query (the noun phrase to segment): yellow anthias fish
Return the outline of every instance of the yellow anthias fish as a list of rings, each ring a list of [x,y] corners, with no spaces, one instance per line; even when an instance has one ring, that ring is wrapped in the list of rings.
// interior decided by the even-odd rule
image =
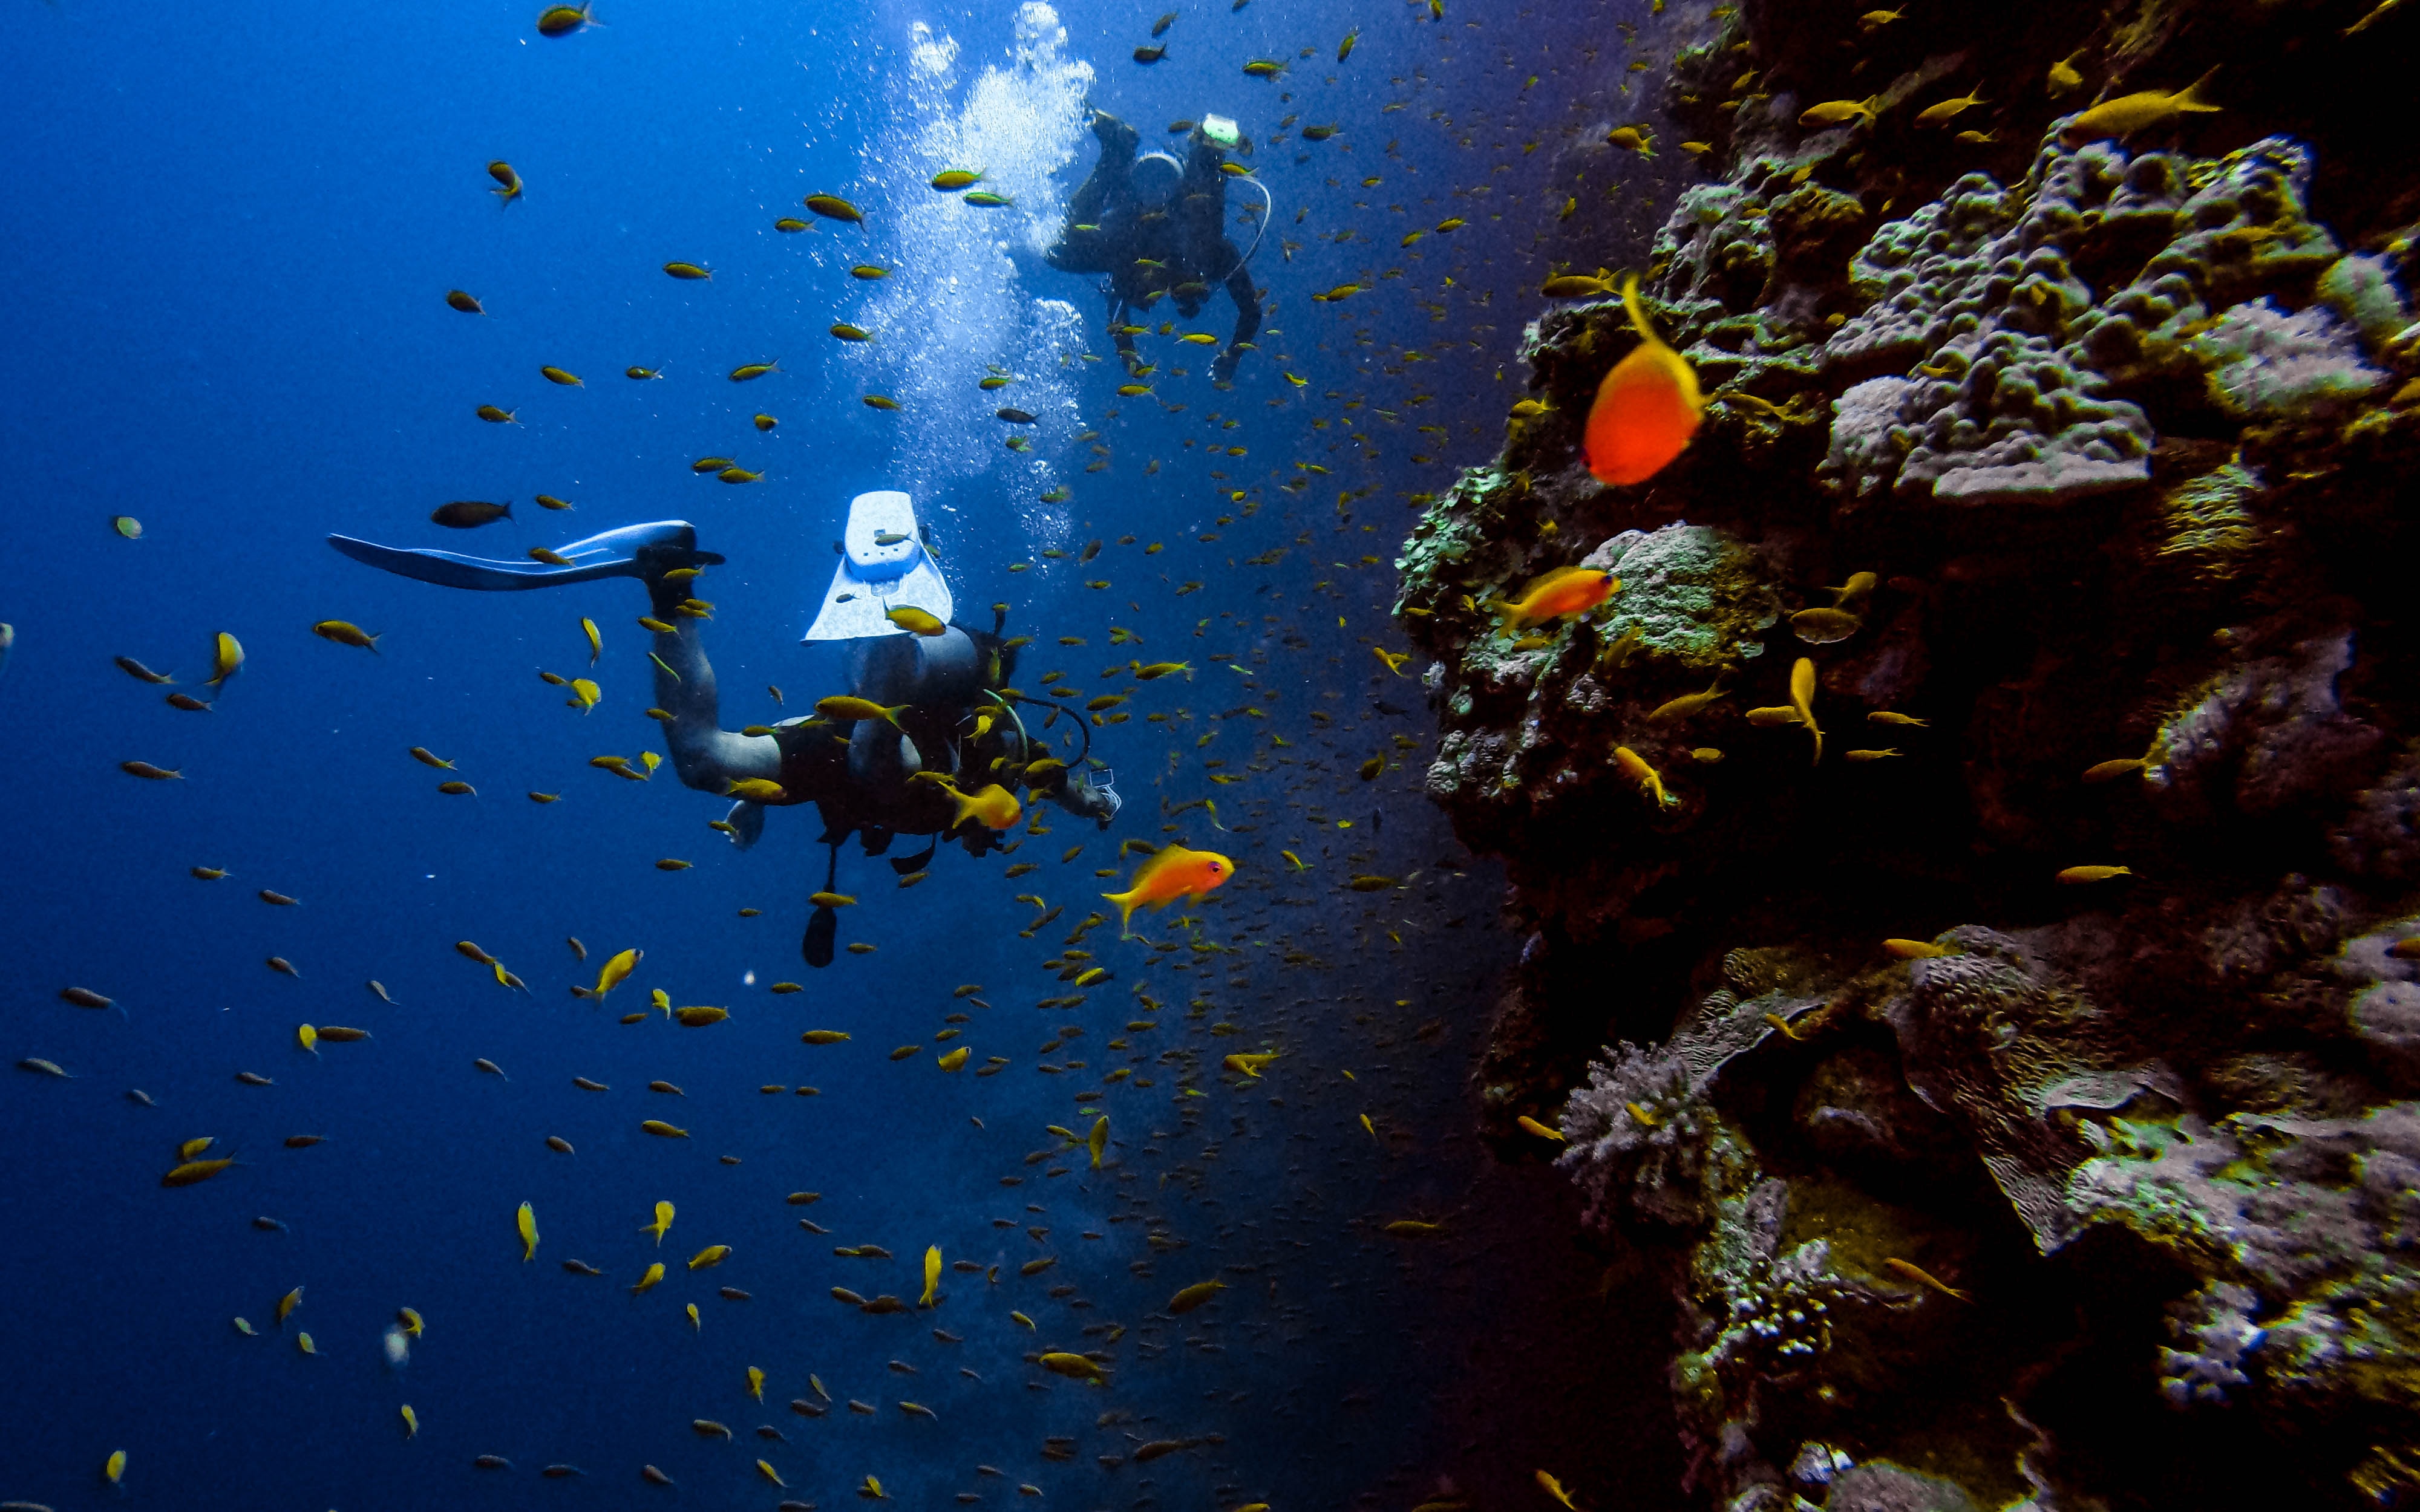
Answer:
[[[407,1440],[416,1438],[419,1427],[416,1413],[411,1404],[403,1404],[400,1408],[400,1413],[407,1429]]]
[[[641,1294],[650,1289],[663,1279],[665,1273],[665,1268],[661,1261],[650,1263],[640,1281],[631,1288],[633,1295]]]
[[[765,779],[731,779],[727,785],[725,795],[761,804],[781,802],[787,797],[786,790],[780,782]]]
[[[2071,147],[2094,141],[2125,137],[2164,122],[2180,114],[2218,112],[2221,107],[2201,101],[2195,94],[2217,72],[2216,67],[2174,95],[2146,90],[2102,101],[2070,119],[2059,131],[2060,143]]]
[[[108,1482],[114,1486],[121,1483],[128,1459],[127,1450],[117,1449],[110,1454],[104,1465],[104,1474]]]
[[[571,681],[570,687],[575,698],[566,702],[566,706],[579,707],[584,715],[594,710],[601,697],[601,690],[597,683],[585,678],[576,678]]]
[[[877,719],[898,728],[897,716],[908,708],[907,704],[886,707],[866,700],[850,696],[833,696],[818,700],[815,705],[817,713],[837,722],[853,722]]]
[[[939,1245],[929,1246],[923,1257],[924,1287],[918,1305],[931,1308],[936,1303],[937,1291],[942,1270],[942,1254]]]
[[[1637,786],[1642,795],[1650,799],[1659,810],[1675,805],[1680,801],[1665,790],[1659,772],[1628,747],[1617,747],[1613,754],[1618,770]]]
[[[2071,866],[2057,872],[2055,880],[2065,885],[2091,884],[2134,875],[2129,867],[2115,865],[2096,865]]]
[[[1800,115],[1799,122],[1802,127],[1834,127],[1860,117],[1870,124],[1876,121],[1882,102],[1880,95],[1858,100],[1835,100],[1823,102],[1809,107]]]
[[[1016,825],[1022,814],[1022,807],[1015,795],[1003,786],[989,783],[970,795],[953,787],[944,787],[957,808],[952,828],[971,819],[993,830],[1004,830]]]
[[[524,1263],[534,1258],[539,1240],[532,1205],[525,1200],[519,1207],[517,1214],[517,1228],[525,1247]]]
[[[1103,1383],[1105,1378],[1097,1364],[1084,1355],[1062,1351],[1048,1351],[1038,1355],[1037,1363],[1050,1372],[1073,1379],[1081,1380],[1097,1386]]]
[[[1098,1118],[1089,1132],[1085,1141],[1090,1153],[1092,1169],[1100,1168],[1104,1152],[1107,1147],[1109,1123],[1107,1116]]]
[[[339,620],[331,620],[317,623],[312,626],[314,633],[333,642],[369,650],[376,654],[376,642],[380,637],[365,631],[351,623]]]
[[[590,665],[595,666],[601,656],[601,636],[597,626],[592,619],[583,616],[580,623],[590,648]]]
[[[407,1335],[413,1337],[422,1336],[424,1330],[424,1319],[414,1309],[409,1307],[398,1308],[397,1318]]]
[[[606,961],[600,969],[597,983],[590,995],[599,999],[628,978],[644,952],[637,949],[629,949],[616,953]]]
[[[1811,659],[1800,657],[1793,665],[1791,676],[1791,707],[1812,735],[1814,761],[1820,763],[1823,733],[1812,712],[1811,702],[1816,687],[1816,672]]]
[[[1701,692],[1679,696],[1658,706],[1646,717],[1649,723],[1658,723],[1693,717],[1715,702],[1730,696],[1728,690],[1722,688],[1718,678],[1715,685]]]
[[[1254,1079],[1259,1079],[1262,1068],[1280,1057],[1280,1053],[1236,1053],[1225,1057],[1222,1063],[1227,1069]]]
[[[1126,891],[1101,895],[1119,908],[1122,931],[1130,934],[1130,916],[1139,906],[1158,910],[1178,900],[1199,897],[1221,886],[1233,874],[1233,865],[1228,857],[1217,853],[1192,850],[1173,841],[1140,863]]]
[[[1567,1491],[1553,1475],[1542,1469],[1535,1472],[1536,1480],[1540,1487],[1562,1505],[1576,1512],[1575,1504]]]
[[[688,1261],[688,1269],[694,1271],[717,1266],[731,1254],[731,1247],[723,1244],[708,1245],[700,1251]]]
[[[765,1373],[761,1368],[752,1365],[747,1370],[750,1395],[755,1399],[761,1402],[763,1398],[763,1387],[766,1378]]]
[[[675,1205],[670,1200],[659,1200],[654,1207],[655,1219],[652,1224],[642,1226],[641,1231],[653,1233],[659,1247],[665,1234],[673,1224],[675,1212]]]
[[[945,635],[949,627],[947,624],[924,609],[911,606],[899,606],[886,610],[885,617],[891,624],[918,636],[931,638]]]
[[[317,1056],[318,1033],[314,1026],[306,1023],[297,1026],[297,1041],[302,1049]]]
[[[221,632],[215,637],[212,677],[207,680],[208,686],[220,686],[235,673],[244,662],[245,655],[240,643],[230,633]]]

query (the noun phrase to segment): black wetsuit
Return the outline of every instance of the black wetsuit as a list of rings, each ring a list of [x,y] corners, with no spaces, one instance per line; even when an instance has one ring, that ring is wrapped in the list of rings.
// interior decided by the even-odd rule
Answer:
[[[895,836],[954,838],[972,856],[999,848],[1003,835],[971,819],[960,825],[955,803],[943,784],[920,779],[867,783],[851,771],[851,726],[810,716],[770,727],[781,752],[780,783],[787,795],[770,807],[814,803],[824,824],[823,841],[836,845],[855,833],[868,855],[883,855]],[[1027,700],[1004,685],[1016,659],[996,636],[959,625],[978,644],[986,693],[970,708],[954,702],[907,704],[898,713],[899,731],[913,744],[925,771],[949,774],[960,791],[971,795],[993,783],[1018,787],[1025,763],[1053,754],[1047,746],[1025,738],[1060,716],[1054,713],[1020,723],[1010,708]],[[1038,783],[1031,797],[1047,797],[1075,814],[1106,824],[1107,816],[1088,776]]]
[[[1165,295],[1187,320],[1196,316],[1221,282],[1238,307],[1233,337],[1213,366],[1214,378],[1226,379],[1261,326],[1261,307],[1242,250],[1225,236],[1226,197],[1225,151],[1196,129],[1191,138],[1181,182],[1166,206],[1138,204],[1131,180],[1140,143],[1129,128],[1103,137],[1100,161],[1070,200],[1067,227],[1046,259],[1062,271],[1108,274],[1109,325],[1125,326]],[[1131,335],[1119,333],[1114,343],[1130,369],[1139,362]]]

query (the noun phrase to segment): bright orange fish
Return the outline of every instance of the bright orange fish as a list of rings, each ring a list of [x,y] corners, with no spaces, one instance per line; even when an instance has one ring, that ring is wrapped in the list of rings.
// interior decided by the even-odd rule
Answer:
[[[1641,343],[1610,370],[1602,382],[1589,416],[1584,446],[1590,471],[1601,482],[1611,485],[1636,484],[1652,476],[1684,451],[1700,422],[1705,405],[1695,374],[1684,359],[1656,337],[1637,300],[1637,277],[1626,277],[1622,290],[1624,305]]]
[[[1193,850],[1173,841],[1146,859],[1138,869],[1126,892],[1102,894],[1120,908],[1122,930],[1129,930],[1131,915],[1137,907],[1162,908],[1174,901],[1201,896],[1219,887],[1233,874],[1233,867],[1229,858],[1219,854]]]
[[[1515,600],[1497,599],[1492,606],[1502,616],[1501,632],[1513,635],[1531,625],[1560,617],[1581,614],[1600,605],[1621,587],[1619,580],[1597,569],[1566,566],[1553,569],[1529,583]]]

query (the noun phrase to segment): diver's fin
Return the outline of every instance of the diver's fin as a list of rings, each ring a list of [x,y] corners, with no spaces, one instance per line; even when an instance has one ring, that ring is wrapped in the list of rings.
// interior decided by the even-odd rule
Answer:
[[[801,956],[811,967],[821,968],[830,965],[834,957],[834,947],[837,926],[837,914],[830,906],[818,906],[813,911],[801,943]]]
[[[735,847],[744,851],[752,847],[762,836],[766,810],[763,805],[745,800],[735,803],[725,817],[725,823],[732,826],[727,838]]]
[[[908,633],[886,618],[889,609],[904,607],[919,608],[946,624],[954,612],[952,594],[924,542],[908,494],[894,489],[860,494],[852,500],[836,568],[814,619],[801,640],[807,642],[892,636]]]
[[[686,521],[669,520],[620,528],[556,548],[555,554],[570,561],[571,566],[483,559],[430,548],[396,548],[341,535],[330,535],[329,544],[342,554],[391,573],[443,586],[487,591],[512,591],[594,580],[616,575],[645,579],[677,565],[720,565],[725,559],[719,554],[695,549],[695,528]]]

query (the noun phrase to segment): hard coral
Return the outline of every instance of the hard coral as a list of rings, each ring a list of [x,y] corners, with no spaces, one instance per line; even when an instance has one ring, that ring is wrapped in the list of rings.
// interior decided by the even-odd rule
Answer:
[[[2310,411],[2366,395],[2383,377],[2363,365],[2324,310],[2288,316],[2266,304],[2240,310],[2239,302],[2284,293],[2305,298],[2340,249],[2302,209],[2310,169],[2305,150],[2272,138],[2214,161],[2128,153],[2109,142],[2067,148],[2048,137],[2025,183],[2005,189],[1987,175],[1969,175],[1905,220],[1885,224],[1852,261],[1852,286],[1872,302],[1831,337],[1822,355],[1827,369],[1851,376],[1897,367],[1850,388],[1839,403],[1824,480],[1850,499],[1890,490],[1948,503],[2061,502],[2149,481],[2154,411],[2191,409],[2179,381],[2208,370],[2211,393],[2238,417]],[[2370,309],[2384,319],[2381,301],[2363,285]]]

